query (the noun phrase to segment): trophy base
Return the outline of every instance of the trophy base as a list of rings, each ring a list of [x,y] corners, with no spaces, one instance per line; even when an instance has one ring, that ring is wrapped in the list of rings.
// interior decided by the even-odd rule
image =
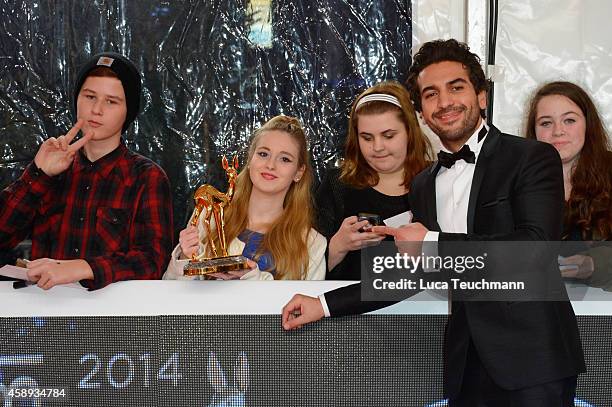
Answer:
[[[236,255],[232,256],[228,256],[206,259],[199,261],[190,261],[184,268],[184,276],[198,276],[202,275],[205,276],[214,273],[225,273],[233,271],[249,270],[250,268],[247,262],[247,258],[241,255]]]

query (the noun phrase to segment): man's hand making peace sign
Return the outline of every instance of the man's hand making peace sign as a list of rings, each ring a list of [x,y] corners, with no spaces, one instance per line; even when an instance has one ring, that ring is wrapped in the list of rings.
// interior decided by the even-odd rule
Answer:
[[[39,169],[49,176],[55,176],[65,171],[70,166],[77,151],[87,143],[94,135],[94,131],[89,131],[80,139],[74,143],[70,144],[80,130],[84,122],[82,119],[79,119],[66,135],[63,135],[57,138],[53,137],[46,140],[40,147],[34,159],[35,164]]]

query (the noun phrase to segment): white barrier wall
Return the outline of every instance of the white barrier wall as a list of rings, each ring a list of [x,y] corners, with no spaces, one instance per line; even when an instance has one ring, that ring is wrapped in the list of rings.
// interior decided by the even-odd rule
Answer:
[[[58,286],[46,292],[34,285],[15,290],[11,281],[0,281],[0,318],[43,316],[148,316],[171,315],[278,315],[286,303],[297,293],[315,296],[340,287],[355,283],[351,281],[185,281],[136,280],[113,283],[102,289],[90,292],[77,285]],[[612,315],[612,293],[580,284],[568,283],[566,287],[576,315]],[[378,314],[421,314],[446,315],[448,310],[446,291],[428,290],[419,293],[407,300],[374,312]]]

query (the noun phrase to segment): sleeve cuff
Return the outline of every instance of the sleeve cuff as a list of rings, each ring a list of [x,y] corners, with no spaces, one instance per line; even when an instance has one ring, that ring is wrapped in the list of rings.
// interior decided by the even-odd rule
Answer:
[[[438,256],[438,250],[439,232],[432,231],[428,231],[425,236],[423,242],[428,242],[423,244],[423,254],[427,257],[433,258]],[[441,268],[437,267],[423,267],[423,272],[439,272]]]
[[[93,279],[79,280],[81,285],[89,290],[94,290],[102,288],[108,284],[105,282],[106,276],[104,275],[105,271],[110,269],[110,264],[104,264],[106,263],[103,259],[93,258],[84,259],[89,265],[92,271],[94,277]]]
[[[432,242],[438,242],[439,240],[439,233],[441,232],[433,231],[428,231],[425,236],[423,240],[423,241]]]
[[[325,318],[326,317],[330,317],[331,315],[325,298],[324,294],[320,294],[318,298],[319,298],[321,304],[324,311]]]
[[[183,268],[189,263],[189,259],[180,259],[182,252],[180,245],[177,245],[172,252],[170,260],[166,270],[162,277],[163,280],[194,280],[193,276],[184,276]]]

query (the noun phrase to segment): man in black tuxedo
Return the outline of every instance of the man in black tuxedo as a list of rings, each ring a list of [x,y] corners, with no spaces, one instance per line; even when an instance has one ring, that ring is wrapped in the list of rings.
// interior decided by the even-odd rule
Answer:
[[[560,157],[551,145],[503,134],[493,126],[488,127],[483,119],[488,86],[478,58],[466,45],[452,40],[425,43],[414,57],[407,82],[416,109],[430,128],[439,136],[445,151],[440,153],[438,161],[415,177],[412,184],[410,201],[414,223],[402,228],[377,227],[373,231],[393,235],[397,241],[435,241],[442,248],[447,241],[560,241],[564,191]],[[445,392],[451,406],[573,406],[577,376],[585,367],[576,319],[569,301],[526,302],[454,301],[447,325],[445,345]],[[296,295],[283,309],[283,328],[293,329],[326,316],[339,316],[368,312],[389,303],[361,302],[359,285],[353,285],[326,293],[318,298]],[[557,282],[562,283],[556,270]]]

